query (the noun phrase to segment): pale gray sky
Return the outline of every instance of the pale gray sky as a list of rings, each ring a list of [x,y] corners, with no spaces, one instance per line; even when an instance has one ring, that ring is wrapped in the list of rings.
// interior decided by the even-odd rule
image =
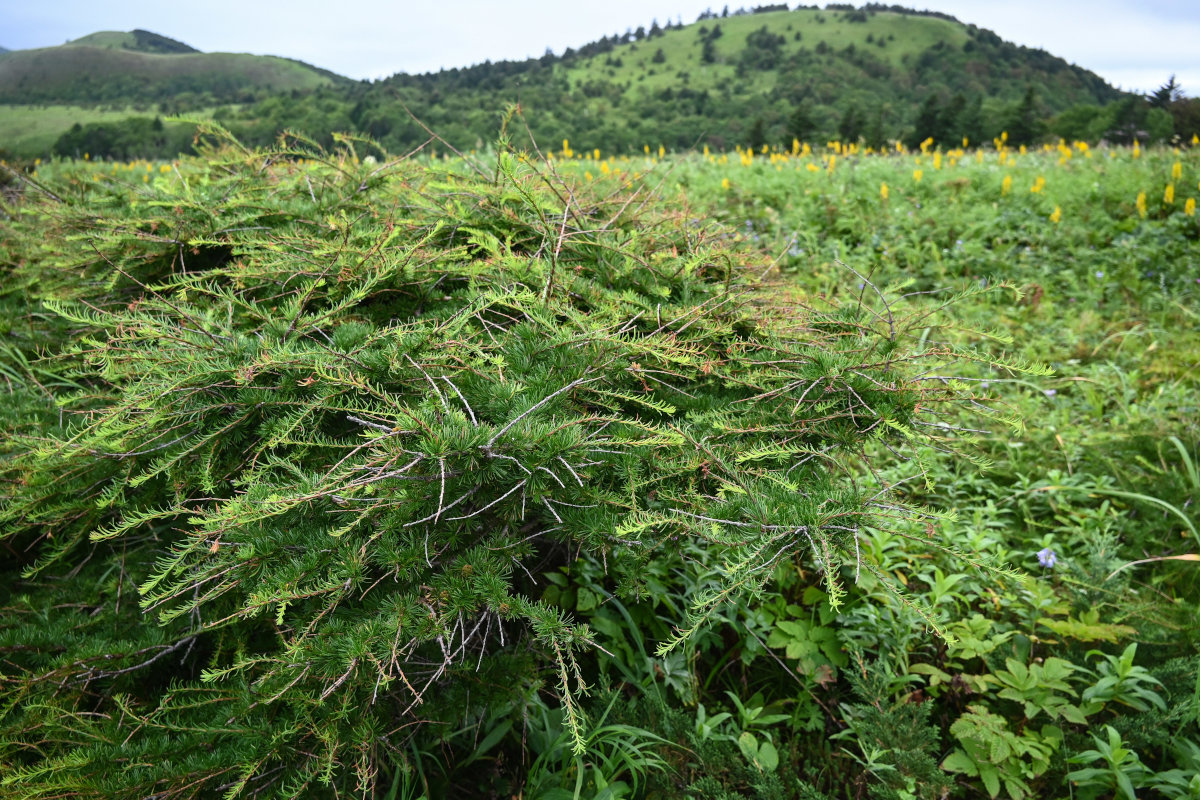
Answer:
[[[541,55],[549,47],[556,52],[656,20],[692,22],[707,7],[718,11],[725,3],[708,0],[612,0],[577,3],[542,0],[397,0],[351,0],[343,4],[312,0],[266,3],[259,0],[207,0],[192,4],[165,0],[0,0],[0,46],[15,49],[54,45],[100,30],[148,29],[206,51],[248,52],[296,58],[356,79],[374,79],[400,72],[416,73],[482,62]],[[1200,96],[1200,3],[1196,0],[1003,0],[916,0],[912,6],[940,10],[990,30],[1015,43],[1041,48],[1095,72],[1124,89],[1145,92],[1162,85],[1173,72],[1189,96]],[[761,5],[769,0],[751,0],[745,6]]]

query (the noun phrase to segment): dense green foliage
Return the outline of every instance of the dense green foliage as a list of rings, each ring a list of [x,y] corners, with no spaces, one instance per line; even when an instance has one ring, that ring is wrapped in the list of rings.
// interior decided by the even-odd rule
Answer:
[[[155,154],[177,154],[191,151],[195,130],[193,125],[174,123],[167,125],[160,118],[132,117],[119,122],[101,122],[91,123],[86,126],[76,123],[54,143],[54,155],[84,159],[92,153],[111,160],[130,161],[140,158],[147,152]]]
[[[636,776],[665,763],[652,744],[671,740],[605,720],[628,707],[581,709],[587,683],[612,684],[599,639],[613,630],[596,612],[678,598],[656,652],[678,664],[708,620],[755,593],[778,571],[814,564],[831,614],[861,574],[936,628],[939,621],[862,551],[869,526],[933,518],[872,478],[872,464],[897,448],[948,445],[955,431],[937,420],[973,399],[966,383],[921,379],[919,371],[944,374],[952,350],[921,343],[934,321],[925,310],[909,318],[878,293],[801,305],[758,282],[771,266],[757,250],[627,177],[566,180],[505,145],[488,164],[432,165],[355,152],[369,145],[349,138],[331,155],[298,140],[268,151],[246,149],[216,131],[206,156],[129,184],[98,166],[61,164],[51,184],[23,178],[23,194],[6,201],[5,390],[0,539],[8,551],[0,623],[0,783],[11,797],[315,796],[386,791],[438,746],[495,745],[541,712],[547,741],[536,765],[503,769],[503,780],[535,784],[556,760],[567,769],[624,735],[618,750]],[[588,584],[563,578],[584,567]]]
[[[907,135],[916,120],[914,112],[928,97],[980,106],[965,133],[975,141],[988,140],[1007,127],[1029,85],[1037,85],[1039,119],[1079,103],[1102,104],[1121,96],[1097,76],[1042,51],[1011,45],[988,31],[940,17],[889,10],[854,11],[804,8],[716,17],[685,26],[652,27],[602,39],[575,50],[520,62],[486,63],[424,75],[400,75],[340,92],[318,92],[310,99],[279,97],[221,114],[221,120],[252,141],[266,143],[283,126],[320,136],[347,123],[398,150],[421,144],[426,133],[410,119],[401,104],[462,150],[488,140],[496,120],[490,110],[519,99],[535,135],[544,142],[567,137],[585,149],[600,148],[605,152],[639,152],[644,145],[683,149],[708,145],[719,150],[752,143],[756,121],[770,144],[838,137],[877,144]],[[801,111],[813,121],[810,131],[796,130],[792,120]]]
[[[488,161],[486,179],[458,160],[369,164],[292,145],[271,155],[230,149],[125,183],[100,164],[51,163],[23,188],[10,174],[5,185],[3,470],[9,567],[0,597],[2,787],[15,796],[216,796],[226,792],[444,796],[777,798],[1192,797],[1200,787],[1196,636],[1200,433],[1199,151],[1067,148],[863,156],[682,157],[611,162],[608,180],[586,159]],[[827,451],[828,479],[797,453],[762,445],[776,431],[701,430],[708,421],[774,413],[721,403],[745,396],[747,375],[771,375],[755,344],[800,348],[805,364],[888,352],[887,312],[903,332],[886,370],[912,390],[950,373],[979,387],[971,416],[910,417],[916,431],[974,427],[987,472],[929,439],[905,462],[879,437]],[[957,511],[952,518],[864,517],[852,542],[827,526],[840,566],[807,542],[761,553],[735,522],[804,505],[773,478],[855,502],[885,482],[899,508]],[[655,649],[752,563],[748,590],[731,595],[692,636],[660,656]],[[550,429],[574,418],[584,439],[600,418],[613,453],[580,454]],[[999,581],[941,547],[1028,569],[1027,581]],[[1054,377],[1014,377],[991,366],[997,355],[1050,362]],[[829,418],[800,436],[857,437],[869,415]],[[869,403],[914,401],[843,372],[839,383]],[[945,307],[944,286],[1021,283],[1024,296],[979,291]],[[723,532],[662,519],[665,508],[724,514]],[[957,349],[958,366],[913,376],[903,353],[938,359]],[[554,642],[592,691],[563,693]],[[669,341],[656,329],[690,309],[710,311]],[[460,498],[430,529],[402,527]],[[782,280],[757,293],[754,280],[772,260]],[[587,370],[600,379],[537,403]],[[1028,432],[987,419],[1013,414],[1029,419]],[[687,198],[674,213],[648,187]],[[837,609],[828,602],[831,576],[847,586]],[[514,420],[492,452],[472,451]],[[755,480],[743,496],[729,476]],[[695,455],[701,442],[723,461]]]
[[[1142,140],[1171,137],[1173,126],[1160,115],[1148,126],[1139,99],[1122,94],[1092,73],[1045,52],[1007,43],[990,31],[941,15],[873,4],[856,9],[837,4],[822,9],[771,4],[721,15],[706,13],[693,24],[657,25],[602,37],[582,47],[520,61],[488,62],[421,75],[398,74],[376,82],[353,82],[291,62],[214,54],[161,55],[142,51],[133,34],[98,34],[64,47],[13,53],[0,58],[0,103],[71,102],[141,107],[142,114],[213,114],[244,141],[267,147],[286,128],[330,145],[333,131],[356,130],[396,152],[406,152],[429,140],[410,112],[464,152],[490,143],[498,122],[496,110],[520,101],[533,134],[543,143],[567,137],[581,147],[611,153],[641,152],[644,146],[682,150],[707,145],[713,148],[839,139],[879,146],[892,139],[985,142],[1006,130],[1019,142],[1039,141],[1055,116],[1076,109],[1054,132],[1069,139],[1109,137],[1110,130],[1145,134]],[[1185,138],[1200,130],[1200,102],[1177,98],[1190,114],[1174,114],[1173,132]],[[50,155],[42,142],[0,142],[11,154],[32,157]],[[167,158],[178,155],[147,138],[137,156]],[[1113,102],[1136,101],[1135,106],[1114,117]],[[15,70],[37,56],[38,70]],[[118,157],[98,148],[84,149],[95,156]]]
[[[749,239],[776,253],[797,290],[828,297],[861,291],[843,264],[876,281],[906,283],[911,302],[934,308],[947,285],[1008,279],[1026,286],[1023,300],[991,295],[955,307],[964,331],[931,331],[928,341],[995,347],[970,329],[987,323],[1011,334],[1015,354],[1050,362],[1054,378],[1010,380],[985,368],[974,374],[995,394],[988,405],[1013,410],[1030,422],[1026,434],[975,422],[992,465],[984,474],[957,457],[928,453],[925,477],[898,490],[911,501],[959,512],[939,529],[948,544],[1023,566],[1037,578],[1020,588],[989,585],[955,559],[880,530],[863,539],[866,556],[926,599],[956,640],[947,644],[927,635],[910,609],[865,575],[839,614],[827,610],[816,577],[801,565],[779,571],[773,591],[724,615],[727,625],[700,640],[689,659],[651,665],[640,657],[635,640],[665,635],[656,615],[681,601],[665,592],[655,603],[620,609],[593,607],[584,618],[622,643],[610,672],[644,688],[626,719],[683,744],[694,754],[677,759],[695,797],[905,798],[978,797],[1193,797],[1200,788],[1196,565],[1200,552],[1194,510],[1200,499],[1200,326],[1200,230],[1194,206],[1200,195],[1200,150],[1077,149],[833,158],[685,159],[670,175]],[[564,602],[591,609],[594,571],[579,565],[570,574],[581,585]],[[909,470],[892,462],[881,477],[899,483]]]

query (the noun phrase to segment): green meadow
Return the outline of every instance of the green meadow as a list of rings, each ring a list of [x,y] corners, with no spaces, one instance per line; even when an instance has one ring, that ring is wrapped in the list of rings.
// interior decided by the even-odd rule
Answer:
[[[98,122],[120,122],[132,115],[131,109],[123,108],[117,110],[53,105],[46,106],[32,105],[5,106],[5,113],[0,116],[0,139],[11,152],[52,153],[54,142],[75,123],[86,124]]]
[[[398,160],[352,137],[327,151],[302,141],[254,151],[218,135],[202,156],[130,165],[57,160],[6,177],[2,216],[4,445],[0,447],[0,545],[8,550],[0,602],[0,787],[15,797],[744,798],[1186,798],[1200,795],[1200,215],[1200,147],[960,144],[869,150],[823,141],[777,149],[619,155],[507,144],[465,156],[422,152]]]

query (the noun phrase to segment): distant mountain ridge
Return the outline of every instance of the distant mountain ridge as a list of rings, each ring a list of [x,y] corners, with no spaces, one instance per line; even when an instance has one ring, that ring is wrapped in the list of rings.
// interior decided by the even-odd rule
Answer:
[[[582,150],[628,152],[661,145],[671,148],[790,145],[791,141],[864,140],[877,146],[893,139],[911,139],[920,117],[935,118],[938,142],[987,141],[1026,118],[1044,119],[1079,104],[1102,105],[1126,96],[1097,75],[1046,52],[1008,43],[992,32],[945,15],[880,5],[788,8],[784,3],[720,14],[707,12],[691,24],[654,24],[526,61],[491,62],[419,75],[398,74],[373,84],[355,84],[335,94],[319,89],[315,98],[293,108],[286,98],[226,113],[224,120],[266,142],[268,132],[295,126],[314,134],[326,126],[360,129],[394,149],[419,145],[427,134],[408,119],[401,103],[456,147],[471,147],[493,138],[504,106],[519,101],[533,134],[544,143],[568,138]]]
[[[326,86],[350,83],[349,79],[297,60],[239,53],[204,53],[180,41],[148,31],[137,29],[128,32],[100,31],[55,47],[10,51],[0,54],[0,104],[44,103],[116,103],[179,102],[180,98],[191,98],[190,105],[250,102],[274,93],[297,91],[306,92]]]
[[[138,52],[164,54],[200,53],[201,51],[182,42],[145,30],[135,29],[129,32],[106,31],[93,33],[70,42],[67,44],[130,50]]]
[[[880,4],[796,7],[780,3],[721,13],[705,12],[693,23],[654,24],[599,38],[587,45],[520,61],[489,62],[417,75],[400,73],[376,82],[354,81],[295,60],[243,54],[203,53],[178,40],[143,30],[95,33],[58,47],[0,53],[0,104],[79,104],[95,108],[133,105],[141,114],[209,113],[249,144],[269,144],[283,129],[294,129],[327,144],[336,130],[366,133],[394,152],[425,144],[429,132],[410,117],[409,111],[459,149],[483,146],[496,136],[504,108],[518,102],[531,132],[540,143],[568,140],[580,151],[628,152],[663,146],[674,148],[791,145],[793,139],[815,143],[834,138],[880,146],[892,140],[920,141],[929,135],[943,145],[985,142],[1007,130],[1013,140],[1035,141],[1050,118],[1069,109],[1085,110],[1138,98],[1116,89],[1094,73],[1044,51],[1015,45],[988,31],[945,14]],[[102,152],[101,144],[119,137],[114,130],[82,130],[60,145],[62,152]],[[140,135],[124,138],[126,152],[135,152]],[[163,144],[147,143],[146,152],[165,153]]]

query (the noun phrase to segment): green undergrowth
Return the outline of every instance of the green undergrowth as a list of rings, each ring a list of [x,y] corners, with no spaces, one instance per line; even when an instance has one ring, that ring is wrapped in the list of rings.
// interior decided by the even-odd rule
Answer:
[[[726,793],[726,771],[690,761],[706,752],[739,780],[771,794],[801,777],[798,740],[776,733],[784,719],[815,733],[823,718],[795,701],[762,701],[727,682],[759,656],[811,659],[811,669],[790,676],[810,693],[850,664],[844,643],[823,626],[839,614],[897,613],[929,649],[960,640],[934,602],[878,549],[887,529],[897,558],[913,557],[906,541],[968,563],[981,591],[1022,585],[982,548],[948,546],[931,533],[943,509],[894,491],[893,454],[952,450],[961,437],[952,422],[980,405],[970,382],[933,379],[981,357],[970,348],[925,342],[942,318],[879,293],[800,300],[788,283],[768,280],[770,260],[659,182],[567,177],[502,143],[492,161],[440,165],[395,158],[354,137],[328,152],[294,136],[267,150],[246,149],[218,128],[205,128],[202,155],[135,182],[85,163],[59,162],[13,184],[5,200],[4,443],[0,452],[0,539],[9,557],[0,596],[0,785],[10,797],[407,796],[460,793],[490,783],[534,796],[658,794],[685,780]],[[729,621],[753,607],[760,621],[738,648],[720,644]],[[739,709],[693,730],[690,715],[730,700]],[[1039,371],[995,352],[983,359],[1006,376]],[[994,291],[970,286],[959,303]]]
[[[1197,194],[1197,151],[1116,149],[1064,156],[1061,150],[951,155],[934,153],[848,158],[753,159],[750,166],[693,156],[656,167],[744,240],[770,252],[794,296],[837,299],[908,295],[896,305],[929,311],[942,306],[954,285],[1011,281],[1023,292],[964,298],[949,313],[954,323],[922,332],[925,347],[959,347],[979,356],[953,373],[978,387],[977,403],[1026,421],[1020,431],[978,415],[941,421],[974,430],[988,469],[936,448],[921,449],[919,463],[882,454],[874,463],[879,477],[910,503],[957,512],[951,520],[873,528],[861,541],[861,560],[879,572],[841,567],[851,591],[839,610],[830,608],[818,574],[802,561],[780,566],[769,589],[754,601],[729,607],[679,655],[659,660],[641,643],[667,636],[665,622],[689,595],[672,587],[680,563],[658,563],[651,600],[633,605],[610,595],[599,563],[574,563],[547,596],[586,618],[614,658],[596,661],[597,674],[638,697],[637,722],[676,743],[671,772],[655,773],[659,796],[843,798],[1042,797],[1194,797],[1200,789],[1200,682],[1196,628],[1200,438],[1200,281],[1197,220],[1185,203]],[[982,577],[946,551],[918,547],[911,538],[928,536],[953,549],[1024,568],[1031,580],[1004,586]],[[926,603],[950,639],[929,637],[919,615],[878,578],[888,575]],[[1051,365],[1053,375],[1007,377],[984,362],[997,354]],[[658,703],[679,714],[672,722],[646,710]]]
[[[505,146],[489,161],[392,160],[355,139],[328,153],[293,140],[270,151],[244,150],[218,135],[215,151],[132,184],[93,165],[58,161],[5,188],[2,447],[6,572],[0,627],[0,781],[14,796],[303,796],[603,798],[1188,798],[1200,794],[1200,679],[1196,636],[1200,435],[1200,228],[1186,201],[1200,196],[1198,150],[1066,148],[864,156],[685,157],[597,163],[556,158],[551,166]],[[986,568],[1007,563],[1026,573],[1020,580]]]

